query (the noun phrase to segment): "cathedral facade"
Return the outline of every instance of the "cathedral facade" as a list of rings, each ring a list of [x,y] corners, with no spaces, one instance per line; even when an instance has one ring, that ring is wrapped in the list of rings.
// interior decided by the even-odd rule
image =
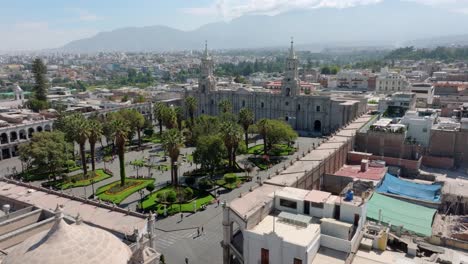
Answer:
[[[301,89],[298,71],[299,61],[295,53],[293,42],[291,40],[291,45],[286,63],[284,75],[280,92],[264,89],[260,91],[254,90],[248,87],[228,88],[218,88],[214,72],[214,63],[206,45],[201,62],[201,73],[198,83],[198,88],[188,91],[186,95],[195,97],[198,102],[197,115],[218,115],[221,111],[218,103],[225,99],[231,102],[233,113],[237,114],[242,108],[249,108],[253,111],[256,121],[263,118],[274,119],[281,119],[288,123],[296,130],[304,135],[328,135],[366,111],[366,100],[361,97],[338,97],[328,93],[320,93],[304,94]]]

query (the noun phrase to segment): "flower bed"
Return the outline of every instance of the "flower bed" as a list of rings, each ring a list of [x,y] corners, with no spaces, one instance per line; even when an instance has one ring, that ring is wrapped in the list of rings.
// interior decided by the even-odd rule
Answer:
[[[158,194],[161,194],[165,192],[169,192],[175,190],[173,186],[168,186],[157,191],[145,197],[144,197],[142,205],[143,210],[148,211],[154,211],[158,213],[158,215],[164,215],[164,209],[166,206],[167,214],[169,215],[177,213],[181,211],[184,212],[194,212],[194,202],[196,202],[196,209],[199,210],[204,205],[208,205],[214,201],[214,197],[208,192],[201,190],[197,189],[193,189],[193,198],[189,201],[181,203],[176,202],[172,204],[165,202],[159,202],[157,198]],[[182,186],[181,189],[185,189]]]
[[[109,170],[97,169],[95,172],[95,176],[93,177],[83,178],[83,174],[79,174],[72,176],[68,177],[64,180],[60,180],[42,183],[43,187],[52,187],[56,189],[63,189],[63,190],[71,188],[82,187],[91,185],[94,179],[94,183],[96,183],[112,177],[113,173]],[[88,172],[91,173],[93,172]]]
[[[119,204],[129,196],[134,193],[142,189],[146,188],[146,186],[154,182],[154,179],[141,179],[143,178],[138,179],[126,178],[126,182],[124,186],[120,186],[120,180],[111,183],[103,186],[97,189],[96,194],[99,198],[99,199],[117,204]]]

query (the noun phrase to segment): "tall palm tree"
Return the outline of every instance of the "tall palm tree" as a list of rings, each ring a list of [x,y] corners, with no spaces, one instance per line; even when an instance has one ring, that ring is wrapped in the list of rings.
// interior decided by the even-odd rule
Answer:
[[[173,108],[176,116],[178,129],[181,130],[182,130],[182,124],[184,117],[184,112],[182,107],[178,106]]]
[[[75,114],[71,116],[67,134],[68,133],[71,133],[71,135],[74,139],[75,142],[79,145],[79,149],[82,163],[83,171],[85,177],[88,177],[88,172],[87,167],[85,147],[86,141],[88,140],[90,133],[90,127],[87,119],[81,114]]]
[[[89,119],[89,125],[90,131],[88,141],[89,141],[91,158],[92,166],[92,170],[94,173],[96,169],[95,166],[95,148],[96,144],[101,138],[103,134],[103,129],[102,125],[98,120],[93,118],[94,119]]]
[[[175,109],[172,107],[165,107],[162,113],[162,122],[166,128],[167,129],[172,129],[177,127],[177,115]]]
[[[162,135],[163,118],[165,110],[168,107],[163,103],[159,102],[154,105],[154,110],[155,118],[158,120],[159,130],[160,135]]]
[[[232,106],[231,102],[225,99],[221,101],[220,101],[218,106],[221,112],[224,113],[228,113],[232,111]]]
[[[248,148],[248,130],[251,124],[252,125],[254,121],[254,115],[252,111],[248,108],[242,108],[239,113],[239,122],[241,125],[244,131],[245,141],[246,148]]]
[[[171,177],[172,185],[177,186],[178,184],[178,179],[176,162],[177,162],[180,153],[180,149],[184,143],[184,139],[183,135],[179,130],[175,129],[169,129],[163,133],[162,138],[162,145],[164,149],[168,154],[170,158],[171,166]]]
[[[228,164],[231,168],[235,166],[236,153],[239,143],[242,139],[242,131],[240,127],[237,123],[231,122],[224,122],[221,126],[221,136],[228,153]]]
[[[114,134],[117,151],[119,159],[120,175],[121,182],[121,186],[125,185],[126,174],[125,169],[125,146],[128,139],[128,136],[130,132],[129,124],[122,119],[116,118],[118,119],[113,120]]]
[[[264,149],[264,153],[266,156],[267,152],[267,136],[269,128],[269,123],[268,119],[262,119],[257,122],[257,124],[258,132],[261,136],[263,140]]]
[[[185,100],[185,107],[188,113],[190,120],[193,125],[194,122],[194,115],[197,108],[198,103],[196,98],[192,96],[188,96]]]

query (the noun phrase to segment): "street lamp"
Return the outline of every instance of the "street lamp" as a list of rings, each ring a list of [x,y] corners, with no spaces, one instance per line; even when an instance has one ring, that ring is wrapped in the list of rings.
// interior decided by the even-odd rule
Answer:
[[[143,200],[144,191],[145,190],[141,189],[138,191],[140,195],[140,210],[144,209],[143,208],[142,204]]]

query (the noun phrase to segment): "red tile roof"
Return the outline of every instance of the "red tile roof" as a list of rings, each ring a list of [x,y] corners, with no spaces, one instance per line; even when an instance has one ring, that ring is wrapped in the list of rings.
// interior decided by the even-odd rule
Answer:
[[[361,167],[360,165],[354,166],[348,165],[344,165],[341,169],[337,171],[334,175],[339,176],[355,178],[367,180],[372,180],[377,181],[382,179],[387,171],[387,167],[368,167],[367,171],[363,172],[361,172]]]

